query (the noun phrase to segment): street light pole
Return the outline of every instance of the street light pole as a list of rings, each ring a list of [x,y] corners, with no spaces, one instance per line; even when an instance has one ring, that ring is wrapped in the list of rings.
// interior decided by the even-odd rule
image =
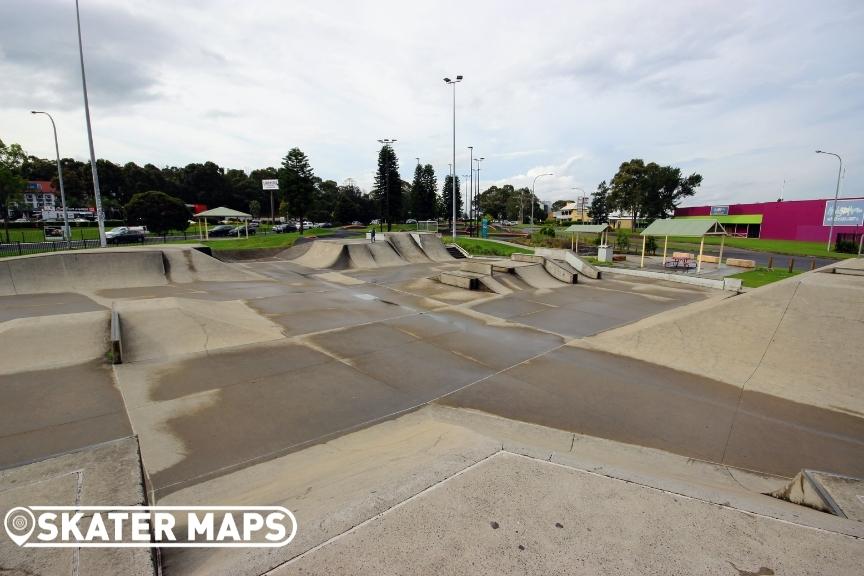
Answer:
[[[833,229],[835,224],[837,205],[839,195],[840,181],[843,168],[842,163],[842,158],[837,154],[832,152],[828,152],[820,150],[816,150],[816,154],[823,154],[832,155],[838,158],[839,164],[838,174],[832,213],[831,224],[829,230],[829,235],[826,250],[830,252],[833,233]]]
[[[473,146],[468,146],[469,152],[469,170],[468,207],[467,211],[471,224],[469,227],[469,236],[473,235],[473,226],[474,222],[473,215],[473,200],[472,196],[473,184]]]
[[[532,184],[532,196],[530,200],[531,207],[531,211],[530,224],[533,232],[534,220],[534,214],[533,210],[535,194],[534,189],[535,191],[536,182],[540,177],[547,176],[552,176],[552,173],[546,173],[535,176],[534,180]]]
[[[445,83],[453,86],[453,161],[451,171],[451,179],[452,209],[452,237],[455,242],[456,236],[457,203],[456,196],[457,192],[456,185],[456,161],[455,163],[456,154],[456,83],[463,81],[463,75],[457,75],[455,81],[448,78],[444,78]]]
[[[391,232],[391,221],[389,209],[389,186],[390,164],[388,161],[385,177],[385,196],[386,216],[388,227],[388,232]],[[377,141],[390,150],[392,155],[392,149],[391,145],[397,141],[396,139],[380,139]],[[383,224],[379,222],[379,229],[383,230]]]
[[[98,229],[100,240],[100,247],[106,247],[106,241],[104,221],[96,160],[93,141],[87,89],[83,53],[83,48],[78,0],[75,1],[79,52],[86,123],[88,136],[92,175],[94,188],[94,196]]]
[[[48,112],[40,111],[31,111],[31,114],[43,114],[47,116],[51,122],[54,134],[55,146],[56,160],[58,172],[58,176],[63,214],[64,227],[63,234],[64,239],[68,242],[70,239],[70,232],[67,207],[65,197],[65,193],[59,149],[59,145],[58,140],[56,126],[52,116]]]
[[[486,158],[484,156],[479,158],[474,161],[477,162],[477,166],[476,170],[477,174],[476,194],[475,195],[477,199],[477,204],[478,204],[476,212],[479,212],[476,215],[482,218],[482,211],[479,210],[479,205],[480,183],[480,173],[481,167],[480,163]]]

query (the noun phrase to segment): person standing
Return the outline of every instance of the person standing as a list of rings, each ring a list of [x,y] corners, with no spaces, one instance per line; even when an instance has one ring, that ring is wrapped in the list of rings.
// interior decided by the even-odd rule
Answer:
[[[372,227],[371,230],[370,234],[370,238],[372,243],[375,243],[376,239],[376,231],[374,227]]]

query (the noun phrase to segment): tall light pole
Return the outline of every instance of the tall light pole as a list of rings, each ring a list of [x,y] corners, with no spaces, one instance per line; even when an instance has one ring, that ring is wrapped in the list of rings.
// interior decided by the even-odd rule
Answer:
[[[546,173],[535,176],[534,180],[532,184],[532,196],[530,200],[531,206],[531,211],[530,224],[533,232],[534,219],[534,215],[533,210],[535,194],[534,190],[535,188],[537,179],[544,176],[552,176],[554,173]]]
[[[457,204],[456,196],[457,192],[456,187],[456,164],[455,160],[456,156],[456,92],[455,88],[457,83],[463,80],[463,75],[457,75],[455,80],[445,77],[444,79],[445,83],[453,86],[453,161],[451,169],[451,176],[452,212],[452,236],[455,242],[456,234]]]
[[[389,209],[389,186],[390,164],[388,161],[385,177],[385,196],[386,216],[389,233],[391,230],[391,221]],[[392,155],[392,149],[391,145],[397,141],[396,139],[379,139],[377,141],[390,150]],[[379,229],[383,229],[382,223],[379,223]]]
[[[580,187],[572,187],[573,190],[578,190],[582,192],[582,196],[580,197],[580,201],[578,201],[579,207],[579,218],[580,224],[584,223],[584,213],[585,193],[584,189]]]
[[[79,8],[77,0],[75,1],[76,13],[77,29],[79,45],[79,52],[81,71],[86,123],[88,136],[92,175],[94,187],[94,196],[98,229],[100,240],[100,246],[104,248],[107,244],[105,235],[104,216],[102,209],[101,197],[96,160],[93,141],[85,72]]]
[[[820,150],[816,150],[816,154],[823,154],[832,155],[838,158],[839,164],[837,182],[832,212],[831,223],[829,230],[829,235],[826,249],[830,252],[837,207],[837,204],[839,195],[840,181],[843,168],[842,163],[842,158],[837,154],[832,152],[828,152]]]
[[[59,149],[59,145],[58,140],[56,126],[52,116],[48,112],[40,111],[31,111],[31,114],[43,114],[47,116],[51,122],[53,130],[55,145],[56,160],[58,172],[58,177],[61,199],[61,204],[63,212],[63,217],[64,225],[63,236],[66,241],[70,240],[70,232],[68,219],[68,215],[65,197],[65,193]]]
[[[467,214],[471,223],[469,226],[469,236],[473,235],[473,226],[474,222],[473,217],[472,191],[473,187],[473,146],[468,146],[469,152],[469,178],[468,185],[469,183],[468,194],[468,207]]]
[[[481,157],[474,160],[477,164],[476,173],[477,171],[477,182],[475,190],[476,190],[477,205],[477,212],[480,212],[479,207],[480,182],[480,171],[481,169],[480,164],[486,157]],[[482,216],[482,213],[479,215]]]

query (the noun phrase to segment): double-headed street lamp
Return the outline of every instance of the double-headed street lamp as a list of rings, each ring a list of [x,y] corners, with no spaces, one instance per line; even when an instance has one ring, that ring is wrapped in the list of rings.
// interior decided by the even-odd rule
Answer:
[[[455,80],[445,77],[444,79],[445,83],[453,86],[453,161],[451,169],[451,175],[452,211],[452,236],[455,242],[456,234],[457,207],[456,196],[456,164],[455,160],[456,156],[456,93],[455,87],[457,83],[463,80],[463,75],[457,75]]]
[[[544,176],[550,176],[555,175],[552,173],[546,173],[535,176],[534,180],[532,184],[532,196],[530,200],[531,206],[531,211],[530,224],[533,231],[534,219],[534,215],[533,210],[534,204],[535,192],[534,192],[537,179]]]
[[[477,180],[475,190],[476,192],[475,197],[477,206],[475,211],[475,220],[477,215],[482,217],[482,213],[479,209],[480,181],[480,164],[486,157],[481,157],[473,161],[477,163],[476,174],[477,172]],[[479,215],[477,214],[479,211]]]
[[[829,235],[827,245],[827,251],[830,252],[837,207],[839,192],[840,181],[842,173],[842,158],[836,153],[819,150],[815,150],[817,154],[823,154],[832,155],[838,158],[839,164],[838,174],[832,213],[831,222],[829,230]]]
[[[391,230],[391,221],[389,209],[389,186],[390,164],[388,161],[386,173],[385,174],[385,202],[386,216],[389,233]],[[384,146],[391,149],[392,154],[392,144],[398,141],[395,139],[378,139],[378,142]],[[383,231],[383,223],[379,221],[379,229]]]
[[[70,241],[70,233],[64,186],[57,133],[56,126],[52,116],[48,112],[40,111],[31,111],[31,114],[43,114],[47,116],[51,122],[54,136],[57,168],[63,214],[64,227],[63,232],[63,237],[66,241]]]

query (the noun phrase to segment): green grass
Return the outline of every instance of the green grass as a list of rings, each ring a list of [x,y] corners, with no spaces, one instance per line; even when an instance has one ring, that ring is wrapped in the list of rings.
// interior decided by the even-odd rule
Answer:
[[[273,248],[290,248],[300,236],[299,232],[292,233],[272,234],[257,236],[251,236],[247,239],[243,237],[234,239],[236,238],[217,239],[201,242],[203,244],[210,247],[213,251],[226,250]],[[318,228],[304,231],[304,236],[323,236],[331,234],[334,230]]]
[[[785,269],[776,269],[770,270],[766,268],[759,268],[730,276],[732,278],[737,278],[742,280],[742,286],[750,288],[755,288],[794,276],[801,273],[797,271],[789,272]]]
[[[514,253],[524,253],[529,254],[534,252],[529,248],[520,248],[487,240],[471,238],[457,237],[456,242],[458,245],[473,255],[494,256],[508,257]],[[452,237],[448,236],[444,236],[441,240],[445,243],[453,243]]]
[[[742,238],[726,237],[725,246],[763,252],[772,252],[778,254],[797,256],[807,256],[824,257],[840,259],[852,258],[856,255],[832,251],[828,252],[825,248],[825,243],[819,242],[812,242],[781,240],[773,240],[753,238]],[[689,251],[697,250],[700,242],[700,238],[669,237],[669,247],[673,248],[673,244],[677,248],[686,246]],[[705,237],[705,246],[720,246],[720,237]],[[658,248],[662,251],[663,238],[657,238]]]

